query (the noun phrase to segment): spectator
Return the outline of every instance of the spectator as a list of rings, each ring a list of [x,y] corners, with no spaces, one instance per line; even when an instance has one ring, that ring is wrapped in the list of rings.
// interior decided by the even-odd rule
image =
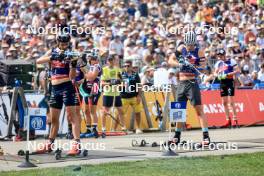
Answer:
[[[142,17],[147,17],[148,15],[148,7],[147,0],[142,0],[144,1],[140,4],[139,9],[140,13]]]
[[[141,81],[142,85],[150,85],[148,86],[154,85],[154,73],[155,69],[152,67],[150,67],[146,69],[143,76],[142,75]]]
[[[97,46],[100,50],[100,60],[103,64],[109,52],[118,54],[120,58],[136,58],[140,65],[140,69],[144,65],[160,67],[162,62],[167,60],[171,53],[175,53],[177,48],[182,44],[184,28],[191,24],[195,27],[206,25],[221,27],[226,30],[230,27],[238,27],[238,33],[234,34],[223,33],[221,34],[211,34],[209,30],[203,31],[197,38],[197,44],[205,49],[205,53],[209,66],[213,66],[216,60],[215,49],[220,47],[229,48],[231,57],[235,58],[238,64],[242,69],[246,64],[249,68],[249,75],[254,71],[259,71],[259,65],[264,62],[263,51],[263,36],[264,31],[263,18],[263,10],[260,4],[250,3],[252,1],[242,1],[238,3],[228,3],[220,1],[193,1],[189,0],[183,1],[157,1],[153,0],[131,1],[109,1],[106,3],[102,1],[66,0],[61,1],[27,0],[23,1],[7,0],[0,1],[0,38],[1,42],[0,59],[14,59],[19,58],[31,60],[35,57],[43,55],[47,50],[56,44],[55,40],[56,35],[51,32],[50,28],[60,25],[60,29],[71,25],[72,32],[72,37],[74,42],[73,47],[77,47],[80,42],[85,41],[88,43],[85,49],[90,49]],[[37,33],[40,31],[32,31],[28,29],[28,25],[38,28],[39,27],[48,32],[44,35]],[[82,34],[78,35],[76,31],[76,27],[91,29],[87,35]],[[176,27],[183,30],[172,31]],[[125,45],[130,42],[130,46]]]
[[[169,75],[169,84],[174,85],[176,86],[177,84],[176,70],[172,68],[171,67],[168,71]]]
[[[205,68],[205,72],[204,75],[201,75],[201,84],[208,88],[210,87],[210,85],[214,79],[214,75],[212,74],[212,70],[210,66],[208,66]]]
[[[260,67],[260,71],[258,73],[258,80],[260,80],[260,82],[264,83],[264,63],[262,63]]]
[[[114,52],[115,53],[121,58],[123,57],[123,45],[120,39],[120,36],[116,36],[115,35],[114,40],[111,41],[109,47],[110,52]]]
[[[205,4],[205,8],[203,10],[203,14],[202,12],[203,16],[203,21],[204,21],[206,25],[211,25],[213,22],[213,18],[214,10],[211,8],[209,3],[203,3]]]
[[[252,73],[254,68],[254,63],[251,59],[249,54],[247,53],[244,57],[244,59],[240,62],[240,66],[241,70],[245,67],[247,67],[250,73]]]
[[[243,87],[253,86],[253,81],[252,77],[249,73],[249,67],[246,65],[242,68],[241,73],[238,79],[240,83],[240,86]]]
[[[254,86],[258,84],[259,82],[260,84],[260,80],[258,78],[258,72],[257,71],[253,71],[252,75],[253,83]]]

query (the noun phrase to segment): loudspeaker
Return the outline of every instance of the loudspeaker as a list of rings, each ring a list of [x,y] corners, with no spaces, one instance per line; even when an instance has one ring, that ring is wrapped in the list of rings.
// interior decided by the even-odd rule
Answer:
[[[8,86],[15,87],[15,81],[18,80],[21,82],[22,86],[25,90],[28,90],[32,88],[31,84],[32,82],[32,75],[30,74],[8,74],[1,72],[0,73],[0,86]]]
[[[28,74],[29,72],[33,72],[34,70],[33,64],[30,62],[22,60],[0,60],[0,72],[11,74]]]

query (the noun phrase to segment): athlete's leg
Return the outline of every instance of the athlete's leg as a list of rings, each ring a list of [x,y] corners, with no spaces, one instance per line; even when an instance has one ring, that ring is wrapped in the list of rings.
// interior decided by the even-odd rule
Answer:
[[[117,107],[118,115],[118,119],[117,119],[120,123],[122,126],[121,125],[122,130],[126,130],[126,126],[125,125],[123,112],[122,107]],[[117,129],[118,123],[115,123],[115,131]]]
[[[93,119],[93,123],[91,124],[96,125],[98,124],[98,118],[96,110],[97,112],[97,105],[92,105],[90,106],[91,112],[91,114]]]
[[[233,96],[228,96],[228,101],[231,107],[233,115],[233,120],[237,120],[237,113],[235,107]]]
[[[135,97],[134,97],[131,102],[131,105],[135,113],[136,130],[137,135],[138,134],[141,134],[142,132],[140,128],[141,116],[141,112],[143,108],[141,102],[138,102],[137,98]]]
[[[229,110],[228,103],[228,97],[227,96],[223,96],[222,99],[222,103],[224,107],[225,112],[226,120],[229,120],[230,118]]]
[[[189,83],[190,82],[184,81],[180,81],[178,87],[176,91],[176,102],[187,102],[186,92],[187,90],[185,85]],[[176,126],[174,138],[174,141],[177,145],[180,141],[182,128],[183,127],[183,123],[181,122],[176,122]]]
[[[228,100],[230,104],[232,110],[233,116],[233,120],[232,118],[233,122],[233,127],[239,127],[237,116],[237,112],[236,111],[234,102],[233,95],[232,96],[228,96]],[[232,124],[231,121],[230,124]]]
[[[50,109],[48,106],[47,110],[47,114],[46,112],[47,119],[46,122],[48,129],[48,136],[49,136],[51,129],[51,116]]]
[[[202,129],[204,128],[208,128],[208,122],[207,118],[204,113],[203,110],[203,106],[201,105],[197,105],[195,106],[194,107],[195,111],[198,118],[200,122],[201,127]]]
[[[92,96],[89,100],[89,104],[91,112],[91,114],[93,119],[92,128],[93,126],[93,130],[96,134],[97,130],[98,121],[97,110],[97,105],[100,97],[100,93],[97,94]]]
[[[201,99],[201,94],[199,86],[197,82],[193,82],[195,83],[191,83],[187,84],[189,85],[187,86],[191,88],[186,92],[187,96],[191,103],[194,107],[196,114],[199,119],[203,134],[203,139],[202,143],[206,145],[208,145],[210,142],[209,134],[208,129],[208,120],[204,113],[203,108],[202,102]]]
[[[115,102],[115,107],[117,108],[118,114],[118,119],[120,122],[122,130],[126,130],[126,128],[124,118],[122,107],[122,101],[120,96],[117,96]],[[117,125],[119,124],[115,123],[115,130],[117,129]]]
[[[91,117],[91,112],[90,107],[88,101],[87,103],[85,99],[84,111],[86,120],[86,125],[87,133],[91,133],[92,122]]]
[[[106,119],[110,112],[110,108],[112,107],[113,103],[113,96],[103,96],[103,107],[102,122],[102,132],[105,132],[106,130]]]
[[[230,90],[230,86],[232,86],[228,80],[222,80],[220,83],[220,94],[222,101],[222,105],[223,103],[226,119],[226,123],[221,127],[227,127],[231,128],[231,122],[229,108],[229,104],[228,95],[229,97],[231,93],[233,93],[231,89]]]
[[[141,113],[140,112],[136,113],[135,114],[136,128],[136,129],[140,129],[141,117]]]
[[[110,112],[110,108],[108,107],[103,107],[102,122],[102,131],[105,132],[106,130],[106,119],[108,115]]]
[[[72,130],[73,136],[75,140],[79,140],[80,138],[80,126],[81,122],[80,111],[80,106],[67,106],[66,109],[67,115],[68,113],[69,122],[71,122],[72,126]]]
[[[59,126],[59,118],[61,110],[61,109],[52,108],[51,106],[50,110],[51,118],[51,127],[50,132],[49,139],[54,140],[55,140],[56,137],[58,132]]]
[[[66,107],[66,111],[68,116],[69,121],[72,125],[72,130],[74,141],[72,144],[71,149],[68,153],[68,155],[76,155],[80,153],[80,130],[81,122],[80,109],[80,105],[77,91],[74,87],[71,82],[69,82],[64,86],[63,101]]]

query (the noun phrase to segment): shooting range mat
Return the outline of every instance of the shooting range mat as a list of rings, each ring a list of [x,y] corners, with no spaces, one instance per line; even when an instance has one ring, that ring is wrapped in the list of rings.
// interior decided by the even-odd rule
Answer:
[[[88,156],[86,157],[81,156],[69,157],[64,157],[66,154],[66,152],[62,152],[62,157],[60,160],[56,160],[54,151],[48,154],[46,154],[30,155],[29,157],[31,162],[37,164],[52,163],[69,161],[86,160],[95,159],[110,158],[125,157],[144,156],[144,154],[129,153],[121,152],[106,151],[90,150],[92,151],[88,151]],[[10,161],[21,162],[25,160],[25,156],[21,156],[9,154],[4,154],[6,155],[0,156],[0,160]]]

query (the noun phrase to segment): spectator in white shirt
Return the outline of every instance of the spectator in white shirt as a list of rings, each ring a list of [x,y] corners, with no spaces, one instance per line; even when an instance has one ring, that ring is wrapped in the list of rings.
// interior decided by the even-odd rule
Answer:
[[[141,40],[137,40],[136,43],[136,45],[133,50],[134,50],[135,55],[137,55],[137,56],[141,61],[143,58],[143,53],[144,49],[143,44]]]
[[[123,56],[124,48],[122,43],[120,39],[120,35],[119,37],[118,35],[113,38],[115,39],[111,41],[109,47],[110,52],[114,52],[115,53],[121,57]]]
[[[169,75],[169,84],[173,85],[177,85],[176,70],[172,68],[171,67],[168,71]]]
[[[129,57],[135,54],[134,51],[135,43],[131,41],[131,42],[128,43],[127,46],[124,47],[124,60],[131,58]]]

